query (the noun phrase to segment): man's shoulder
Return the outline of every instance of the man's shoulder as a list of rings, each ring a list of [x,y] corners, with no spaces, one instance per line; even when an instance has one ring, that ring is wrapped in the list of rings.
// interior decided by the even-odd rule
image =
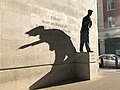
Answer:
[[[85,16],[85,17],[82,18],[84,19],[90,19],[90,17],[89,16]]]

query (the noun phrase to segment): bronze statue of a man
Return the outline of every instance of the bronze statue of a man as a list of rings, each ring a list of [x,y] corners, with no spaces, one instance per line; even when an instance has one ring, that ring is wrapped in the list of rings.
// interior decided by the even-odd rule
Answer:
[[[93,11],[92,10],[88,10],[88,14],[84,17],[82,23],[81,31],[80,34],[81,32],[80,40],[81,44],[80,42],[80,52],[84,52],[83,49],[84,44],[85,44],[87,52],[94,52],[92,51],[91,50],[89,46],[89,28],[91,28],[92,24],[91,18],[89,17],[91,16]]]

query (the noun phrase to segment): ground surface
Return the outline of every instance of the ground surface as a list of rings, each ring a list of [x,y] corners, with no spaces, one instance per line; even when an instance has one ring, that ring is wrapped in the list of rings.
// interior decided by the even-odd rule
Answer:
[[[98,76],[98,77],[93,80],[86,81],[74,83],[64,85],[49,87],[51,88],[38,89],[41,90],[120,90],[120,69],[113,69],[107,68],[109,69],[100,69]]]

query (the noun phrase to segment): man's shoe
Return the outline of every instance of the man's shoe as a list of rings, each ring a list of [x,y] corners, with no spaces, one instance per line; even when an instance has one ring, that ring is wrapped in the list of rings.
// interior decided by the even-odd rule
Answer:
[[[92,51],[86,51],[89,52],[94,52]]]
[[[80,51],[80,53],[84,53],[84,51]]]

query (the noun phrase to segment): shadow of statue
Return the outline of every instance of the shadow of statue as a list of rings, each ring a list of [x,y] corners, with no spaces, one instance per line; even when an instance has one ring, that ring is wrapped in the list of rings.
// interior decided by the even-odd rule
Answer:
[[[75,78],[74,71],[74,64],[72,64],[76,61],[74,61],[74,57],[76,53],[76,50],[72,43],[70,36],[69,36],[65,33],[62,31],[58,29],[44,29],[44,26],[39,26],[35,28],[34,28],[31,30],[25,33],[26,34],[28,34],[30,36],[35,36],[39,35],[39,40],[35,42],[32,42],[32,43],[21,46],[19,49],[23,49],[28,47],[30,46],[34,46],[42,43],[45,42],[49,44],[49,50],[52,51],[54,50],[55,52],[55,59],[53,65],[52,63],[52,68],[50,72],[49,72],[44,76],[38,80],[32,85],[30,86],[30,90],[32,90],[48,87],[54,85],[58,83],[61,83],[67,80],[73,79]]]

